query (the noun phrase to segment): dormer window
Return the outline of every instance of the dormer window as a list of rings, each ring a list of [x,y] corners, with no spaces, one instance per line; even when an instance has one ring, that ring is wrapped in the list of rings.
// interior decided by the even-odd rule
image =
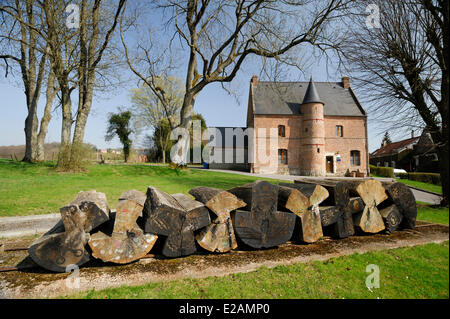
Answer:
[[[285,137],[285,126],[283,125],[279,125],[278,128],[278,136],[281,137]]]

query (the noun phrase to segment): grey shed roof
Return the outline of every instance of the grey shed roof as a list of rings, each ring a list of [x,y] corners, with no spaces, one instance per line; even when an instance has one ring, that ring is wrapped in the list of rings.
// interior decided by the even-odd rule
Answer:
[[[237,142],[237,137],[233,135],[233,132],[241,130],[244,132],[247,128],[248,127],[209,127],[209,129],[215,129],[215,137],[210,137],[209,142],[215,141],[209,145],[212,145],[222,147],[230,147],[234,148],[238,147]],[[248,147],[248,136],[245,135],[244,138],[243,143],[243,147],[246,148]],[[229,133],[232,137],[232,140],[227,140],[228,136],[227,135],[227,130]],[[238,146],[242,146],[241,144]],[[235,132],[238,133],[240,132]]]
[[[254,115],[288,115],[301,114],[301,105],[305,97],[309,82],[267,82],[261,81],[253,86]],[[324,103],[324,115],[329,116],[364,116],[367,114],[356,97],[352,89],[344,89],[341,82],[313,82],[321,102]]]

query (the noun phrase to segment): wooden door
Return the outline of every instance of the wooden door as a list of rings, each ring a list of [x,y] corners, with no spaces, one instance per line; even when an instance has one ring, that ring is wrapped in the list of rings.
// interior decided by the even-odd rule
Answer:
[[[332,173],[334,172],[333,165],[333,157],[331,156],[327,156],[326,159],[326,172],[328,173]]]

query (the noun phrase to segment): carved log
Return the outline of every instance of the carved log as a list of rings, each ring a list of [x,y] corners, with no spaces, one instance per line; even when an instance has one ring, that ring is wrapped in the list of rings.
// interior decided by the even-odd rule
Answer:
[[[302,190],[306,193],[304,194],[297,189],[288,187],[295,184],[283,184],[284,186],[280,186],[278,199],[278,203],[283,205],[288,209],[300,217],[300,221],[298,239],[299,239],[307,243],[312,243],[317,241],[323,236],[321,220],[319,208],[319,204],[323,202],[329,195],[328,191],[321,186],[317,185]]]
[[[411,190],[408,186],[399,182],[394,183],[384,183],[387,192],[390,199],[397,207],[403,218],[400,228],[414,229],[416,222],[417,214],[417,210],[416,203],[414,195]]]
[[[335,230],[337,237],[342,238],[342,235],[354,235],[354,230],[350,224],[352,220],[352,210],[350,199],[350,194],[358,195],[364,203],[364,209],[362,213],[354,217],[354,224],[364,232],[375,233],[384,230],[384,225],[383,220],[377,208],[380,203],[387,199],[387,195],[381,183],[377,180],[372,179],[351,181],[341,181],[325,179],[321,180],[308,181],[304,179],[300,179],[295,181],[298,183],[308,184],[315,183],[319,184],[327,188],[330,192],[334,194],[335,204],[342,211],[343,220],[339,220],[336,224]]]
[[[336,224],[342,213],[338,207],[334,206],[321,206],[319,208],[321,216],[321,221],[323,228],[331,225]],[[360,197],[350,197],[350,203],[349,207],[351,208],[351,213],[356,214],[362,212],[365,206],[364,203]]]
[[[88,192],[80,192],[74,200],[67,206],[61,208],[60,211],[62,219],[49,231],[31,245],[27,251],[35,263],[48,270],[59,272],[65,272],[67,266],[72,265],[80,266],[90,260],[89,253],[84,249],[89,239],[89,232],[109,219],[109,209],[105,194],[94,191]]]
[[[228,192],[208,187],[197,187],[190,190],[189,193],[194,196],[196,200],[203,203],[208,209],[214,213],[216,217],[212,219],[212,223],[200,231],[196,236],[196,240],[201,247],[212,252],[227,252],[237,247],[237,244],[230,215],[230,212],[245,206],[245,202],[241,201],[234,195]]]
[[[308,179],[301,179],[299,180],[295,180],[295,185],[298,189],[306,191],[314,189],[315,185],[319,185],[327,189],[329,195],[328,206],[335,206],[335,208],[327,210],[328,214],[334,213],[335,218],[330,219],[335,221],[331,224],[324,224],[321,226],[327,226],[326,231],[330,233],[331,236],[338,238],[345,238],[354,235],[354,229],[351,209],[349,206],[349,191],[347,187],[343,182],[339,182],[323,180],[316,180],[312,181]]]
[[[248,205],[242,210],[237,210],[234,216],[234,226],[236,234],[242,242],[251,247],[256,248],[265,248],[277,246],[287,241],[291,238],[295,224],[296,215],[290,212],[277,211],[278,192],[279,186],[271,184],[265,181],[257,181],[257,182],[245,185],[228,190],[228,191],[244,201]]]
[[[388,233],[392,233],[396,231],[400,225],[403,219],[403,216],[398,209],[396,205],[391,205],[379,211],[382,216],[385,224],[385,228]]]
[[[209,213],[202,203],[195,201],[188,196],[183,194],[176,194],[172,196],[153,187],[149,187],[147,193],[147,199],[144,208],[145,232],[166,236],[163,247],[162,252],[166,257],[178,257],[193,254],[196,250],[195,241],[193,232],[208,225],[210,221]]]
[[[134,201],[143,207],[145,205],[146,197],[145,193],[139,191],[134,189],[127,191],[122,193],[120,197],[119,196],[119,201],[124,200],[132,200]]]
[[[131,190],[122,194],[116,209],[114,224],[114,228],[111,237],[100,231],[92,235],[89,244],[92,250],[92,255],[106,262],[111,262],[121,264],[129,263],[139,259],[146,255],[151,249],[156,241],[157,236],[152,234],[144,234],[142,230],[136,223],[137,218],[141,216],[145,200],[145,194],[135,190]]]
[[[366,180],[358,184],[356,188],[357,193],[359,194],[365,205],[363,212],[360,214],[356,215],[355,222],[355,226],[357,226],[363,231],[369,233],[376,233],[386,229],[381,215],[377,208],[379,204],[388,198],[384,188],[381,183],[377,180]]]

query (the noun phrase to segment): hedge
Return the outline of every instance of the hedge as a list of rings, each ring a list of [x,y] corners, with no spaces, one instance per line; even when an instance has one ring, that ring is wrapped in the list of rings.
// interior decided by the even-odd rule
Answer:
[[[378,176],[383,177],[387,177],[394,178],[394,171],[392,167],[379,167],[372,165],[370,165],[370,172],[375,175]]]
[[[441,183],[440,174],[436,173],[425,173],[420,172],[416,173],[404,173],[398,174],[398,177],[402,179],[406,179],[437,185],[441,185]]]

